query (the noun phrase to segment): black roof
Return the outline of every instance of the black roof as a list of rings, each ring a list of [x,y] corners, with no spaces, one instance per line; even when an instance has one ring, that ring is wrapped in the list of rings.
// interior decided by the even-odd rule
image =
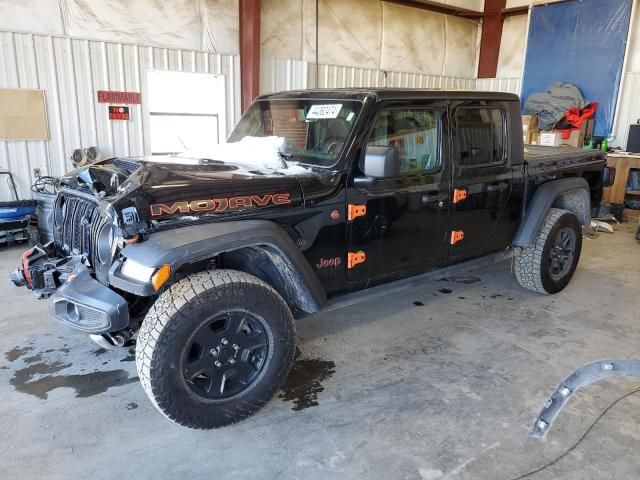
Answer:
[[[502,92],[489,92],[472,90],[452,89],[448,90],[436,89],[367,88],[337,88],[335,89],[317,89],[285,91],[262,95],[257,99],[292,99],[311,98],[364,100],[366,98],[372,98],[378,100],[428,99],[454,99],[519,101],[519,97],[514,94]]]

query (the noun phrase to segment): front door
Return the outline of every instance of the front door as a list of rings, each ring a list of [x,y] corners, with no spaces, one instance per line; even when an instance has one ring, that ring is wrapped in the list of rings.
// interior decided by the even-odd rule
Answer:
[[[512,188],[512,170],[507,153],[509,149],[507,108],[500,103],[480,102],[464,102],[452,106],[451,127],[452,191],[452,202],[450,210],[451,225],[449,263],[454,263],[504,249],[510,244],[518,225],[517,209],[510,208],[509,204]]]
[[[365,187],[350,186],[347,195],[348,230],[347,272],[349,280],[379,280],[407,276],[432,267],[443,266],[446,257],[447,215],[449,188],[448,169],[443,159],[441,140],[446,107],[442,104],[428,107],[417,106],[389,108],[379,111],[374,117],[367,142],[363,147],[363,157],[356,169],[355,176],[363,176],[362,163],[366,146],[392,146],[397,149],[401,160],[401,174],[396,178],[377,179]]]

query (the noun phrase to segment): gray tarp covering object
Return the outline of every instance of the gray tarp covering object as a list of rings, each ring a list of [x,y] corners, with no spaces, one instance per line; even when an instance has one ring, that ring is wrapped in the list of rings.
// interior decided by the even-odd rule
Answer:
[[[585,102],[579,89],[574,85],[557,81],[550,85],[546,93],[532,93],[526,100],[523,109],[523,114],[537,114],[539,118],[537,123],[542,130],[551,130],[570,108],[575,107],[582,108],[589,102]]]

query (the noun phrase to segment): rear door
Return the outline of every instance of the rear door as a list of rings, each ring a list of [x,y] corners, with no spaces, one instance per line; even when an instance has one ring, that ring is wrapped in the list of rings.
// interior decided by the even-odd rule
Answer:
[[[454,263],[504,249],[510,244],[518,225],[518,219],[514,209],[508,208],[513,185],[512,170],[508,157],[509,147],[509,122],[507,105],[501,102],[474,101],[452,103],[451,128],[452,191],[451,195],[452,201],[450,209],[451,231],[449,241],[449,263]]]
[[[356,168],[355,176],[362,176],[362,163],[367,145],[393,146],[398,150],[401,160],[401,175],[397,178],[377,179],[367,186],[350,186],[347,192],[347,205],[352,214],[348,224],[348,255],[354,260],[348,263],[348,280],[364,280],[406,276],[429,268],[443,265],[446,259],[447,213],[449,191],[448,170],[443,160],[441,142],[446,105],[442,103],[428,106],[416,105],[381,109],[374,117],[366,142],[362,147],[362,158]]]

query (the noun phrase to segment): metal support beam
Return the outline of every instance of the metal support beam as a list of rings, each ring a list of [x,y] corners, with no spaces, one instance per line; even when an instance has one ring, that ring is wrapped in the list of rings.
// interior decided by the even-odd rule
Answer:
[[[504,17],[501,12],[506,6],[506,0],[485,0],[481,41],[478,70],[478,78],[492,78],[496,76],[500,46]]]
[[[260,62],[260,28],[261,0],[240,0],[239,5],[239,21],[240,55],[241,97],[241,106],[244,113],[251,103],[259,94]]]
[[[482,12],[467,9],[445,4],[442,0],[441,2],[429,0],[381,0],[388,3],[392,3],[415,8],[456,16],[461,16],[471,18],[482,18]]]

